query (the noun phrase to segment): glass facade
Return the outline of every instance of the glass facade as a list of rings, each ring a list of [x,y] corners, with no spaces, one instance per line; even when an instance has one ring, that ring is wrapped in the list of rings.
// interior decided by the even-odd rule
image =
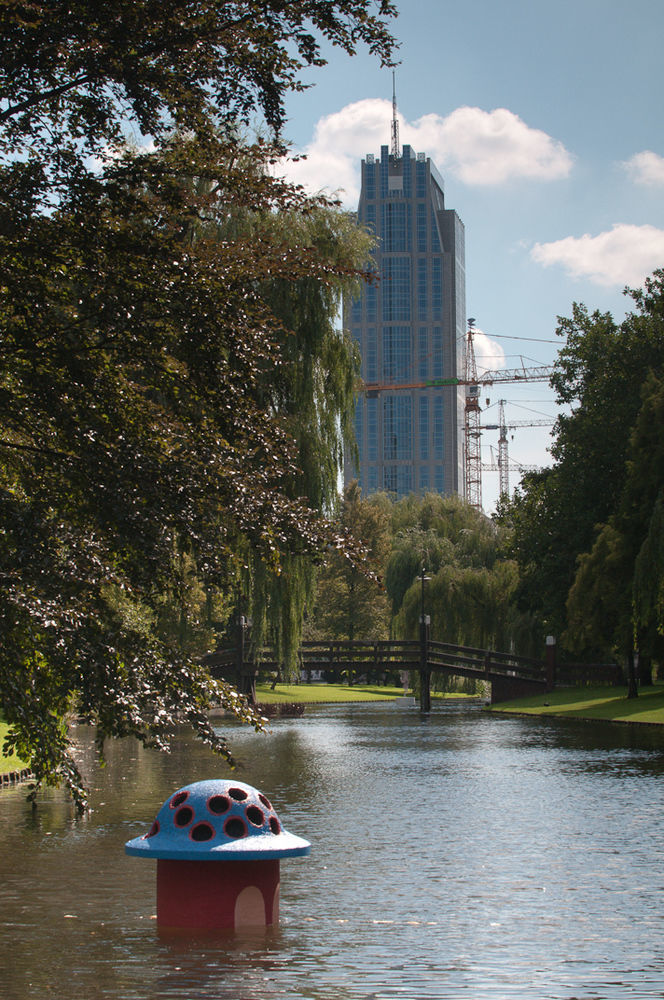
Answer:
[[[454,211],[445,209],[443,182],[431,160],[405,145],[400,156],[392,156],[384,145],[379,158],[369,155],[362,162],[362,189],[357,216],[378,238],[373,264],[378,282],[365,285],[360,299],[344,303],[344,320],[359,344],[366,390],[359,395],[356,421],[359,467],[346,463],[346,482],[357,476],[364,492],[384,489],[401,497],[414,490],[453,493],[463,489],[462,397],[454,385],[431,385],[433,380],[461,378],[465,324],[465,278],[463,225]]]

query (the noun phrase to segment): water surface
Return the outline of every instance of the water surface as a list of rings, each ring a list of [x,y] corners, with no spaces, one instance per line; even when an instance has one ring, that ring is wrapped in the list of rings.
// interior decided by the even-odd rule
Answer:
[[[92,767],[92,814],[77,821],[62,792],[51,792],[33,815],[21,787],[0,793],[0,847],[1,909],[0,995],[10,1000],[83,997],[139,1000],[254,1000],[283,997],[307,1000],[419,1000],[441,998],[564,1000],[664,997],[664,828],[662,824],[663,735],[658,730],[489,716],[474,707],[437,708],[424,720],[417,710],[381,705],[315,707],[300,719],[275,721],[267,738],[233,726],[228,731],[243,767],[237,776],[268,794],[287,829],[312,841],[311,857],[282,861],[281,922],[278,930],[247,937],[161,937],[154,918],[155,863],[123,855],[124,842],[147,829],[163,801],[180,784],[228,773],[205,749],[183,737],[169,757],[141,749],[131,740],[110,747],[106,769],[93,767],[88,732],[78,731],[83,762]]]

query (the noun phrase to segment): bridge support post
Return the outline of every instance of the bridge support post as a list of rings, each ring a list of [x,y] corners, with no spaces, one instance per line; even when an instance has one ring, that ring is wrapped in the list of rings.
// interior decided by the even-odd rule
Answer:
[[[431,672],[428,668],[428,649],[430,626],[430,620],[429,616],[422,615],[420,622],[420,668],[419,672],[420,688],[420,711],[428,714],[431,710],[431,692],[430,688]]]
[[[256,702],[255,671],[248,674],[245,667],[246,643],[246,631],[248,623],[244,615],[240,615],[238,622],[237,666],[237,689],[239,693],[245,695],[251,705],[255,706]]]

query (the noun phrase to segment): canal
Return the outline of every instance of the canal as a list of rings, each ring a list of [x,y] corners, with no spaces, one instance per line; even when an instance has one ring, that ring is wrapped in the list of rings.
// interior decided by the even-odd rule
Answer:
[[[78,821],[61,792],[49,792],[33,815],[21,787],[0,792],[0,997],[17,1000],[121,998],[125,1000],[266,1000],[283,997],[311,1000],[485,1000],[565,1000],[664,997],[664,735],[659,730],[490,716],[475,706],[437,708],[424,720],[414,708],[375,705],[314,707],[303,718],[276,720],[268,737],[229,725],[229,735],[243,766],[237,777],[265,791],[287,829],[312,841],[312,856],[282,862],[281,919],[278,931],[231,938],[159,936],[154,917],[154,863],[124,856],[124,842],[147,829],[162,802],[180,784],[228,773],[206,750],[183,736],[170,756],[144,750],[129,740],[110,746],[106,768],[92,767],[91,815]],[[89,731],[76,731],[85,767],[93,760]]]

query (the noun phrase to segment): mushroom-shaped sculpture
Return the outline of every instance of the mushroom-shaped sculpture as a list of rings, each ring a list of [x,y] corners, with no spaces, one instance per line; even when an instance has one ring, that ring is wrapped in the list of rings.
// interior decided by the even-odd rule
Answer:
[[[270,926],[278,922],[279,906],[280,858],[309,855],[310,843],[284,830],[268,798],[250,785],[230,780],[206,780],[187,785],[179,789],[165,802],[148,833],[128,841],[124,848],[128,855],[157,859],[157,922],[161,928],[234,929],[251,926]]]

